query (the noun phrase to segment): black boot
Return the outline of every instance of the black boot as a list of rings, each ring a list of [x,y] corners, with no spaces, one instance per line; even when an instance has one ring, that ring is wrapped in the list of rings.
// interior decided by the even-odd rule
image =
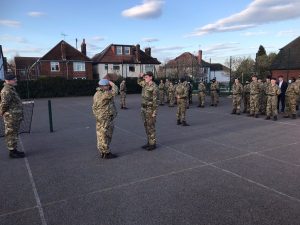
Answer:
[[[17,151],[19,150],[13,149],[15,150],[11,150],[9,154],[10,157],[13,158],[24,158],[25,157],[25,153],[23,152]]]
[[[149,147],[149,143],[146,144],[142,146],[143,149],[147,149]]]
[[[154,145],[149,145],[146,149],[146,150],[151,151],[155,149],[156,149],[156,144],[152,144]]]
[[[259,118],[259,115],[257,114],[254,115],[255,118]]]
[[[270,116],[268,116],[264,119],[266,120],[270,120]]]
[[[115,158],[118,156],[110,152],[108,153],[102,153],[102,158],[105,159],[110,159]]]
[[[231,113],[232,114],[236,114],[236,110],[234,108]]]
[[[180,125],[181,123],[181,121],[179,120],[177,120],[177,125]]]
[[[277,119],[277,116],[274,116],[273,119],[275,121],[277,121],[278,117]]]
[[[296,119],[296,114],[292,114],[292,119]]]
[[[183,121],[182,124],[182,126],[191,126],[185,122],[187,121]]]

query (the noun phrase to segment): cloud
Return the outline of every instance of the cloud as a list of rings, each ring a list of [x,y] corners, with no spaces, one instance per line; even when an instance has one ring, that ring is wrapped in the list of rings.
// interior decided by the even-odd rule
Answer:
[[[209,54],[213,54],[217,52],[219,52],[225,50],[239,50],[239,48],[237,46],[240,44],[237,42],[231,42],[229,43],[219,43],[206,47],[208,48],[203,49],[203,50],[206,55]]]
[[[33,17],[40,17],[46,15],[46,14],[42,12],[32,11],[33,12],[28,12],[27,15]]]
[[[285,36],[290,37],[296,37],[298,33],[296,30],[281,30],[283,31],[279,31],[277,34],[277,36],[282,37],[287,37]]]
[[[173,51],[182,50],[186,48],[187,47],[181,46],[171,46],[167,47],[154,47],[152,48],[152,52],[157,52],[155,53],[162,52]]]
[[[9,20],[0,20],[0,25],[6,26],[9,27],[20,27],[21,23],[19,21]]]
[[[155,18],[159,17],[162,13],[162,7],[164,3],[164,1],[162,0],[144,0],[143,3],[143,4],[135,6],[131,8],[127,9],[122,12],[122,16],[132,18],[144,19]]]
[[[29,47],[27,48],[3,48],[3,52],[6,54],[11,55],[17,55],[31,53],[29,54],[36,53],[34,54],[39,54],[44,50],[41,48]]]
[[[96,37],[92,37],[91,40],[92,41],[101,41],[105,40],[105,38],[100,36],[94,36]]]
[[[142,41],[145,42],[155,42],[159,41],[159,39],[155,38],[142,38]]]
[[[28,42],[25,38],[21,37],[14,36],[6,34],[2,35],[0,35],[0,41],[14,42],[21,43],[28,43]]]
[[[300,16],[300,0],[254,0],[247,8],[240,12],[219,20],[214,23],[206,25],[200,28],[198,28],[188,36],[201,36],[207,34],[221,32],[226,32],[242,30],[258,26],[263,24],[292,19],[299,18]]]
[[[268,34],[268,32],[262,31],[259,31],[255,32],[245,32],[240,35],[244,36],[260,36]]]

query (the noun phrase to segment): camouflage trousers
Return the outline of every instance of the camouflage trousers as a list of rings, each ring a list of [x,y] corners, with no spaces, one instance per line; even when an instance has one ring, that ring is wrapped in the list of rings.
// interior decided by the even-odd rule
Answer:
[[[120,95],[120,100],[121,108],[126,107],[126,93],[125,92],[121,92]]]
[[[249,94],[245,94],[243,98],[244,106],[244,112],[245,112],[249,113],[250,111],[250,95]]]
[[[259,110],[261,114],[265,114],[266,112],[267,98],[268,97],[263,94],[260,94],[259,97]]]
[[[170,99],[170,97],[168,93],[168,91],[167,91],[164,93],[166,97],[166,102],[169,103]]]
[[[164,91],[163,90],[159,90],[159,98],[160,104],[164,104]]]
[[[219,99],[217,91],[211,91],[211,105],[215,105],[216,107],[217,103],[218,105]]]
[[[232,102],[233,110],[234,110],[238,113],[240,113],[241,105],[241,97],[242,99],[241,95],[235,94],[236,95],[232,95]]]
[[[173,92],[170,92],[168,96],[169,100],[169,106],[174,106],[175,101],[175,97]]]
[[[290,116],[294,114],[296,114],[297,97],[296,95],[295,95],[291,95],[293,96],[286,96],[286,103],[285,101],[286,106],[285,109],[286,115]]]
[[[250,95],[250,114],[255,114],[255,115],[257,114],[258,116],[259,110],[259,98],[258,94],[254,94]]]
[[[277,106],[278,102],[278,100],[277,96],[267,96],[267,100],[266,115],[269,116],[277,116],[278,114]]]
[[[114,123],[112,119],[105,119],[97,121],[96,124],[97,146],[97,147],[101,154],[102,153],[109,153],[110,151],[109,146],[111,142],[114,128]]]
[[[6,112],[3,116],[5,127],[5,139],[8,150],[12,150],[17,149],[18,139],[18,135],[20,127],[20,124],[22,120],[22,117],[18,115],[17,116],[7,113]]]
[[[156,117],[153,117],[153,114],[154,110],[150,107],[144,108],[146,107],[142,107],[141,110],[141,114],[145,129],[145,130],[147,137],[147,143],[150,145],[155,145],[156,143],[156,133],[155,129]]]
[[[205,104],[205,93],[202,91],[198,93],[198,97],[199,103],[200,106],[204,106]]]
[[[176,116],[177,120],[179,120],[181,122],[186,121],[186,113],[187,103],[187,99],[185,98],[178,99],[177,97],[177,111]]]

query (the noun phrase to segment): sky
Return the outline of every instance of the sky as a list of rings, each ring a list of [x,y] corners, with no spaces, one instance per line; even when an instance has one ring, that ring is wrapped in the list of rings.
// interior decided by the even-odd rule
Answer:
[[[260,45],[263,45],[268,53],[273,52],[277,53],[280,49],[300,35],[300,0],[187,0],[183,1],[173,0],[89,0],[82,1],[50,0],[0,0],[0,43],[4,52],[4,56],[11,60],[15,55],[22,56],[41,57],[54,47],[57,43],[64,40],[76,48],[76,39],[78,39],[78,50],[84,37],[87,44],[87,53],[90,58],[111,44],[120,44],[133,45],[140,44],[141,48],[151,47],[152,55],[163,63],[185,52],[197,54],[199,49],[203,51],[203,59],[207,61],[224,63],[229,57],[254,57]]]

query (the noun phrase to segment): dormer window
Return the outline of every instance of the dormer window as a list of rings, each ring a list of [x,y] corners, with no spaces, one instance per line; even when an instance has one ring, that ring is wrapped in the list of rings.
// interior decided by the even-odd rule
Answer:
[[[124,54],[126,55],[130,55],[130,47],[126,46],[128,47],[124,47]]]
[[[122,46],[116,46],[116,55],[122,55]]]

